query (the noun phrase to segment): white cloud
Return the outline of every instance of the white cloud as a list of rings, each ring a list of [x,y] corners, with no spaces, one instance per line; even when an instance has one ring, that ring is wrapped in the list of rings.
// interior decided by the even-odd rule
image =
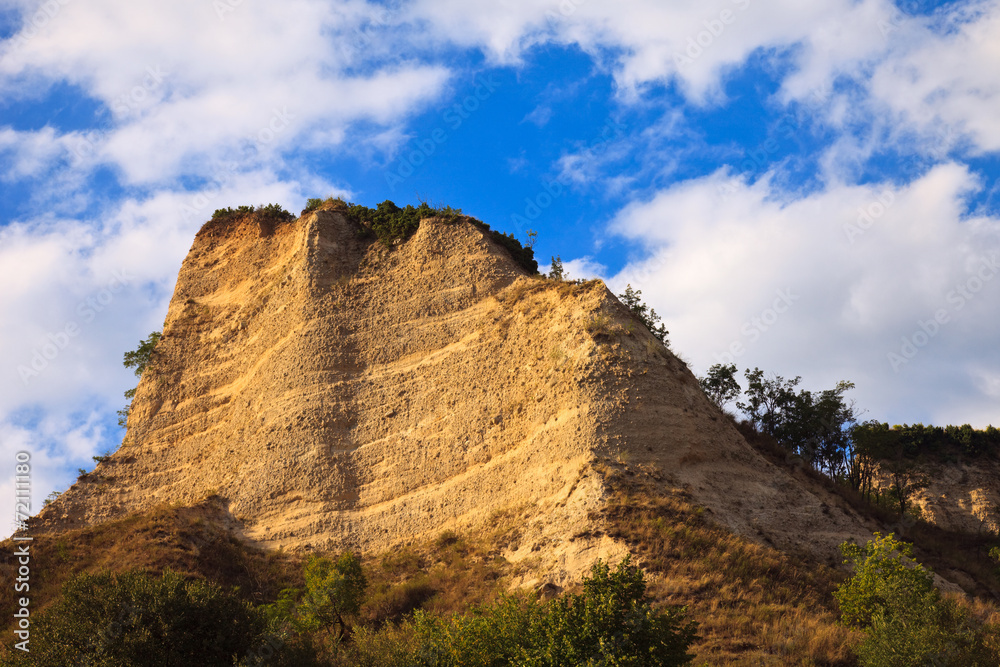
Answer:
[[[91,130],[67,134],[73,153],[84,156],[83,165],[109,164],[122,168],[126,183],[163,182],[185,173],[197,173],[204,159],[234,154],[241,145],[255,144],[263,155],[279,155],[295,141],[308,144],[314,132],[327,141],[342,142],[353,122],[363,121],[392,126],[440,95],[450,76],[447,67],[416,62],[385,47],[371,27],[377,12],[362,2],[334,3],[300,0],[279,5],[239,6],[219,17],[209,2],[185,0],[171,3],[139,2],[123,6],[118,3],[67,3],[39,29],[30,28],[4,43],[4,57],[0,63],[0,91],[9,96],[41,95],[53,83],[64,82],[77,86],[106,109],[104,120]],[[47,128],[47,145],[55,143]]]
[[[1000,258],[1000,219],[963,217],[965,195],[979,187],[978,180],[959,164],[942,164],[906,187],[836,185],[803,198],[781,202],[766,177],[751,185],[722,173],[680,183],[623,209],[612,230],[645,246],[650,257],[630,264],[608,282],[617,293],[630,281],[665,320],[675,348],[693,359],[699,372],[713,363],[734,361],[741,367],[756,366],[788,376],[803,375],[809,384],[830,385],[838,379],[856,380],[861,404],[883,419],[912,412],[915,386],[920,386],[920,406],[938,406],[930,417],[949,422],[961,402],[967,414],[984,415],[995,403],[975,387],[981,376],[954,370],[978,368],[980,374],[1000,372],[1000,359],[992,335],[1000,325],[1000,315],[992,305],[1000,292],[1000,273],[985,280],[974,278],[983,265]],[[902,339],[909,339],[915,353],[910,359]],[[942,313],[945,321],[934,326],[935,315]],[[890,352],[900,356],[900,363],[890,361]]]
[[[5,180],[13,180],[34,177],[48,170],[54,162],[66,152],[65,141],[58,137],[54,129],[48,126],[36,131],[16,131],[10,128],[0,128],[0,155],[4,156],[7,167],[0,175]]]
[[[1000,119],[996,112],[1000,99],[1000,7],[997,2],[982,2],[962,7],[961,13],[948,31],[932,31],[926,28],[921,32],[897,40],[892,56],[879,64],[871,76],[869,91],[873,100],[891,110],[893,122],[924,134],[928,143],[952,147],[960,137],[972,142],[973,149],[981,151],[995,151],[1000,148]]]
[[[824,69],[885,48],[877,19],[892,16],[892,4],[881,0],[826,0],[806,3],[781,0],[765,3],[754,0],[716,0],[700,3],[667,3],[656,0],[625,0],[613,3],[578,0],[543,2],[531,0],[460,2],[456,0],[419,0],[411,5],[407,17],[427,25],[435,34],[462,45],[483,48],[496,62],[517,62],[527,49],[542,42],[579,46],[613,72],[621,89],[629,97],[651,84],[677,80],[692,100],[705,102],[718,97],[720,77],[759,50],[782,50],[801,45],[805,59]]]

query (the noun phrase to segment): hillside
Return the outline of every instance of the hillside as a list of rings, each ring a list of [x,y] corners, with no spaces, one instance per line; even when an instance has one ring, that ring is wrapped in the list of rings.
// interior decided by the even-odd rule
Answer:
[[[72,573],[127,568],[176,571],[234,586],[253,604],[271,602],[281,588],[302,580],[297,570],[308,554],[359,550],[374,591],[360,618],[376,625],[400,619],[417,607],[445,615],[517,587],[549,595],[575,585],[597,558],[615,561],[630,553],[650,575],[650,591],[659,604],[686,604],[703,630],[695,650],[700,664],[854,664],[852,632],[838,625],[831,593],[844,574],[837,545],[894,525],[754,436],[750,440],[705,396],[693,374],[600,282],[564,282],[528,274],[484,226],[462,217],[424,218],[410,238],[381,243],[346,207],[331,201],[295,220],[243,213],[205,223],[182,266],[159,343],[137,389],[122,446],[31,520],[37,568],[46,574],[33,593],[42,609]],[[987,563],[968,570],[956,553],[984,542],[918,527],[943,587],[987,596],[994,589]]]

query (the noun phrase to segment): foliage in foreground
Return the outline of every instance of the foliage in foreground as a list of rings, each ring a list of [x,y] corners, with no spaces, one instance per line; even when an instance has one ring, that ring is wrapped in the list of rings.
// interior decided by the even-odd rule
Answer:
[[[304,569],[305,589],[286,589],[282,591],[277,602],[264,608],[269,616],[281,625],[286,625],[300,633],[310,633],[325,630],[336,643],[350,636],[350,629],[343,616],[357,614],[363,601],[367,582],[362,570],[360,559],[354,553],[346,552],[335,561],[320,557],[311,557]]]
[[[543,667],[579,665],[661,666],[686,665],[693,659],[687,648],[698,638],[684,608],[654,610],[642,572],[625,559],[613,569],[598,560],[583,582],[583,592],[540,602],[535,596],[509,595],[467,613],[443,617],[420,611],[398,624],[388,623],[379,628],[362,625],[347,633],[344,616],[357,618],[366,586],[358,558],[348,552],[337,559],[313,558],[305,566],[305,587],[293,595],[283,594],[278,604],[256,607],[214,584],[199,580],[188,580],[170,571],[158,578],[138,571],[78,575],[65,583],[61,599],[33,619],[31,653],[11,652],[2,664],[48,666],[82,664],[104,666],[240,665],[322,665],[316,650],[321,649],[333,665],[497,666],[513,664]]]
[[[413,619],[398,627],[388,626],[378,632],[358,631],[356,646],[336,664],[359,664],[487,667],[513,665],[536,667],[615,665],[625,667],[686,665],[694,658],[687,650],[697,637],[694,623],[685,621],[686,610],[682,608],[663,611],[654,609],[648,596],[643,572],[631,565],[627,556],[614,570],[599,560],[583,582],[583,593],[567,595],[543,602],[534,597],[503,596],[493,604],[447,618],[416,612]]]
[[[168,570],[159,578],[138,571],[78,575],[64,584],[62,596],[53,606],[38,614],[32,624],[30,652],[14,651],[4,664],[61,667],[78,664],[99,667],[143,666],[158,667],[201,665],[210,666],[255,664],[257,656],[267,654],[271,665],[313,665],[309,648],[288,644],[278,635],[270,633],[265,615],[259,610],[213,584],[200,580],[187,581],[179,575]]]
[[[840,546],[846,561],[854,568],[854,575],[837,589],[835,597],[840,607],[842,622],[849,627],[865,630],[866,636],[857,650],[861,663],[867,667],[916,667],[927,665],[974,667],[1000,664],[997,628],[987,626],[975,619],[966,608],[949,598],[944,598],[934,586],[932,574],[922,566],[912,561],[912,546],[876,532],[874,538],[862,546],[848,542]]]

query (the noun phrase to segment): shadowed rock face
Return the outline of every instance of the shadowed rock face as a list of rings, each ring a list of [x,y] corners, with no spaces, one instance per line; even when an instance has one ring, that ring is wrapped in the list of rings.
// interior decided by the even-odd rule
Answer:
[[[975,533],[984,532],[1000,532],[1000,465],[995,461],[984,459],[969,463],[931,464],[923,466],[921,470],[929,483],[928,487],[915,492],[912,501],[919,507],[925,519],[945,529]],[[876,483],[885,488],[891,487],[889,475],[876,479]]]
[[[515,509],[525,518],[521,552],[544,550],[572,576],[588,565],[579,554],[603,555],[623,548],[606,538],[565,539],[589,529],[606,496],[601,462],[609,458],[637,467],[656,466],[669,485],[683,486],[723,524],[749,537],[827,557],[842,539],[868,535],[858,519],[757,455],[706,397],[687,368],[643,328],[599,281],[575,285],[529,277],[477,227],[469,223],[425,219],[412,239],[388,249],[361,234],[362,229],[335,210],[321,210],[271,228],[246,219],[205,225],[181,268],[153,368],[144,373],[130,414],[128,434],[120,450],[39,515],[39,531],[54,531],[103,521],[166,502],[191,504],[213,493],[225,498],[248,538],[274,546],[383,550],[423,534],[488,521],[498,511]]]

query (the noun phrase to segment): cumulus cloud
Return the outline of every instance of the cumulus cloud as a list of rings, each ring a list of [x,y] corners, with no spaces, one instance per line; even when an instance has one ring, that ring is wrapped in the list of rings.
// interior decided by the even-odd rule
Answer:
[[[1000,370],[1000,357],[993,341],[1000,317],[993,305],[1000,294],[1000,219],[964,216],[966,194],[982,186],[962,164],[942,164],[910,184],[837,185],[795,200],[774,191],[768,177],[751,184],[721,173],[677,184],[624,209],[613,223],[614,232],[639,243],[650,254],[608,279],[615,292],[630,281],[665,320],[675,347],[691,358],[700,372],[712,364],[733,362],[742,368],[756,366],[785,375],[803,375],[809,382],[829,385],[841,378],[858,382],[860,403],[881,419],[908,412],[919,391],[919,405],[934,406],[926,418],[935,419],[964,404],[964,413],[984,427],[995,404],[979,390]]]
[[[889,34],[896,40],[893,55],[881,62],[872,74],[868,88],[873,101],[889,109],[893,122],[923,134],[925,140],[940,147],[949,148],[965,139],[976,152],[1000,150],[1000,120],[996,112],[1000,99],[1000,80],[996,75],[1000,62],[1000,3],[981,2],[959,9],[947,24],[947,30],[934,30],[930,27],[903,35]]]
[[[270,157],[319,131],[327,140],[342,141],[353,123],[361,121],[392,125],[440,95],[450,76],[447,67],[413,60],[379,47],[378,30],[388,28],[377,10],[361,2],[335,4],[310,0],[256,7],[184,0],[173,3],[138,2],[125,6],[110,3],[104,10],[92,3],[48,3],[56,9],[40,27],[33,24],[30,12],[24,29],[4,43],[0,65],[0,90],[9,98],[44,95],[55,82],[76,86],[102,107],[96,126],[55,135],[49,127],[44,133],[50,156],[57,138],[69,142],[66,158],[87,168],[107,164],[120,168],[127,183],[157,183],[197,171],[206,158],[235,150],[248,143]],[[35,132],[18,135],[22,154],[38,143]],[[216,5],[230,8],[219,13]]]
[[[708,102],[720,95],[720,79],[729,70],[745,62],[750,55],[761,50],[778,51],[801,47],[803,61],[824,72],[886,48],[878,20],[893,17],[893,4],[882,0],[826,0],[804,3],[781,0],[765,3],[754,0],[716,0],[700,3],[666,3],[655,0],[625,0],[611,4],[584,0],[563,0],[557,3],[520,0],[467,2],[431,0],[419,0],[410,5],[407,16],[450,41],[482,48],[498,62],[516,62],[533,46],[544,43],[571,44],[593,55],[597,62],[612,72],[625,96],[633,96],[651,84],[677,82],[692,101]]]

